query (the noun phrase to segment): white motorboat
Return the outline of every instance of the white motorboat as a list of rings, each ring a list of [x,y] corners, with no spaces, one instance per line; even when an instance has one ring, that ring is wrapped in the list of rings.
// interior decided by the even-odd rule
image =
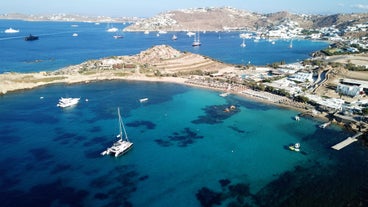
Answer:
[[[124,37],[121,35],[114,35],[113,37],[116,39],[120,39]]]
[[[140,104],[141,103],[149,101],[148,100],[148,98],[141,98],[143,99],[139,99]]]
[[[295,143],[294,145],[290,145],[289,148],[290,150],[298,152],[300,151],[300,143]]]
[[[224,97],[228,96],[230,93],[229,92],[225,92],[220,94],[219,95],[219,96]]]
[[[331,124],[331,122],[327,122],[325,123],[324,123],[320,125],[318,126],[323,129],[327,127]]]
[[[11,28],[9,28],[5,30],[4,33],[17,33],[21,30],[18,30]]]
[[[77,104],[78,104],[78,103],[80,99],[81,98],[60,98],[59,101],[60,102],[56,105],[59,107],[64,108],[73,106]]]
[[[73,37],[77,37],[78,35],[78,33],[73,33],[72,35]]]
[[[133,145],[133,143],[129,141],[128,136],[125,129],[123,121],[120,114],[120,109],[118,108],[119,127],[119,135],[116,137],[120,139],[114,143],[113,144],[113,145],[101,153],[101,155],[112,155],[116,157],[123,155],[131,149]],[[125,136],[123,137],[123,131]]]
[[[193,32],[187,32],[186,35],[190,37],[195,35],[195,33]]]
[[[300,121],[300,117],[297,115],[294,117],[296,121]]]

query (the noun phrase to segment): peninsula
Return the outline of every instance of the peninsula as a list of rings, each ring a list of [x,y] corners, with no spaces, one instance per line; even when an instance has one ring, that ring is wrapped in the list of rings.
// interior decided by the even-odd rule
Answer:
[[[367,84],[362,80],[358,81],[354,78],[367,76],[365,71],[349,71],[340,62],[346,58],[352,61],[356,59],[360,61],[368,59],[363,55],[359,56],[336,56],[330,60],[314,58],[295,64],[262,67],[226,64],[211,58],[187,52],[182,52],[165,45],[159,45],[131,56],[117,56],[87,61],[80,64],[67,67],[52,72],[18,73],[12,72],[0,74],[0,94],[33,88],[46,85],[59,83],[60,84],[87,83],[95,81],[114,80],[153,81],[171,82],[209,88],[221,91],[225,95],[232,93],[267,103],[275,104],[284,107],[291,107],[300,110],[304,113],[312,116],[325,117],[337,121],[354,130],[362,130],[368,128],[361,121],[361,114],[365,109],[366,101],[364,89]],[[343,95],[343,91],[337,90],[343,88],[342,83],[357,84],[359,94],[353,96]],[[353,109],[358,113],[345,114],[339,114],[343,109],[348,111]],[[304,82],[314,74],[318,77],[316,81]],[[346,78],[341,82],[341,76]],[[273,74],[270,78],[268,74]],[[265,79],[261,77],[269,77]]]

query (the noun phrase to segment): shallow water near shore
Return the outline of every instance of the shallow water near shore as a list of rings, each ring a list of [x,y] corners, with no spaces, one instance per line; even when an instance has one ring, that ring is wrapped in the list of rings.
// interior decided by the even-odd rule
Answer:
[[[367,151],[359,141],[339,151],[331,150],[331,146],[352,134],[333,125],[325,129],[318,128],[320,121],[304,117],[298,122],[293,119],[298,112],[251,101],[232,95],[220,97],[218,92],[169,83],[152,83],[128,81],[112,81],[70,85],[53,85],[0,96],[0,141],[2,148],[0,152],[0,206],[160,206],[297,206],[356,206],[360,203],[365,204],[368,197],[367,164]],[[170,33],[159,37],[154,33],[124,33],[124,39],[114,40],[111,33],[105,32],[106,24],[96,25],[89,23],[78,23],[78,27],[71,27],[71,23],[9,21],[0,20],[3,26],[0,30],[10,27],[22,30],[19,34],[0,34],[0,73],[8,71],[29,72],[53,70],[90,59],[116,55],[131,55],[158,44],[168,44],[179,50],[193,52],[235,64],[253,64],[260,65],[282,60],[293,62],[308,57],[308,53],[323,48],[328,43],[294,40],[292,51],[287,40],[280,40],[274,45],[264,39],[257,43],[248,40],[246,48],[240,48],[239,33],[211,33],[201,34],[202,48],[191,48],[192,38],[188,38],[184,33],[177,33],[179,40],[172,42]],[[134,144],[133,149],[121,158],[104,157],[99,154],[113,143],[118,132],[117,107],[120,107],[129,137]],[[59,97],[80,97],[81,101],[74,108],[62,109],[56,107]],[[25,42],[22,38],[30,33],[41,36],[39,41]],[[298,153],[288,150],[288,145],[301,142],[302,151]],[[148,97],[149,102],[139,103],[138,99]],[[76,38],[71,36],[75,31],[80,35]],[[225,112],[232,104],[236,108]],[[116,27],[125,27],[116,23]]]
[[[293,119],[297,112],[249,101],[243,98],[231,95],[225,98],[219,96],[217,92],[168,83],[124,82],[114,81],[71,86],[57,85],[24,92],[9,94],[0,98],[0,130],[3,149],[0,153],[1,171],[1,193],[0,200],[3,206],[23,206],[28,205],[47,206],[68,204],[72,206],[168,206],[174,204],[178,206],[201,206],[200,199],[204,188],[221,195],[221,206],[227,206],[234,203],[253,206],[305,206],[315,204],[315,198],[329,192],[330,197],[320,202],[332,206],[342,206],[348,202],[365,196],[360,189],[367,182],[363,172],[368,168],[366,162],[367,152],[359,143],[355,143],[340,151],[334,151],[329,147],[351,134],[334,126],[322,130],[318,127],[319,121],[303,118],[298,122]],[[121,158],[103,157],[99,153],[112,144],[118,131],[117,106],[121,109],[129,137],[134,143],[133,149]],[[81,102],[75,107],[68,109],[56,108],[57,99],[62,96],[81,97]],[[287,150],[287,145],[300,141],[303,151],[298,153]],[[236,106],[236,110],[227,113],[223,110],[231,105]],[[149,102],[139,103],[138,98],[149,97]],[[293,200],[298,201],[298,205],[289,205]],[[316,192],[316,187],[322,190]]]

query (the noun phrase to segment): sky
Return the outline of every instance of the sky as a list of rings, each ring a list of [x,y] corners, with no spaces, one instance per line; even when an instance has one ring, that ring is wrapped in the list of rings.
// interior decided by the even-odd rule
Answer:
[[[0,0],[0,14],[14,13],[18,13],[40,15],[65,13],[66,14],[77,14],[89,16],[133,17],[152,17],[162,12],[180,9],[211,7],[220,7],[227,6],[252,12],[263,13],[269,13],[281,11],[288,11],[293,13],[316,14],[356,13],[368,13],[368,0],[128,0],[40,0]]]

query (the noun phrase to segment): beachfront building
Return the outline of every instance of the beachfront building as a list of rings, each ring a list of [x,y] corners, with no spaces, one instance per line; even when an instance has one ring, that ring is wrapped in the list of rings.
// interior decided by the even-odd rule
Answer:
[[[297,84],[293,81],[287,79],[287,78],[283,78],[269,83],[264,83],[265,85],[270,86],[274,88],[281,89],[287,91],[289,94],[294,95],[300,94],[302,92],[302,88]]]
[[[291,80],[302,83],[309,82],[313,82],[313,73],[311,72],[298,72],[294,74],[289,76],[288,79]]]
[[[317,103],[321,109],[322,108],[332,111],[342,111],[343,106],[345,103],[345,101],[341,99],[335,98],[330,98],[322,97],[317,95],[309,94],[305,94],[305,95],[308,99],[313,101]]]
[[[349,86],[356,86],[360,88],[359,92],[361,93],[359,94],[367,94],[368,92],[368,81],[360,80],[345,78],[340,80],[340,84],[346,85]]]
[[[339,94],[346,95],[351,97],[355,97],[359,95],[363,90],[364,89],[359,86],[355,85],[351,85],[339,84],[336,89],[336,90]]]

